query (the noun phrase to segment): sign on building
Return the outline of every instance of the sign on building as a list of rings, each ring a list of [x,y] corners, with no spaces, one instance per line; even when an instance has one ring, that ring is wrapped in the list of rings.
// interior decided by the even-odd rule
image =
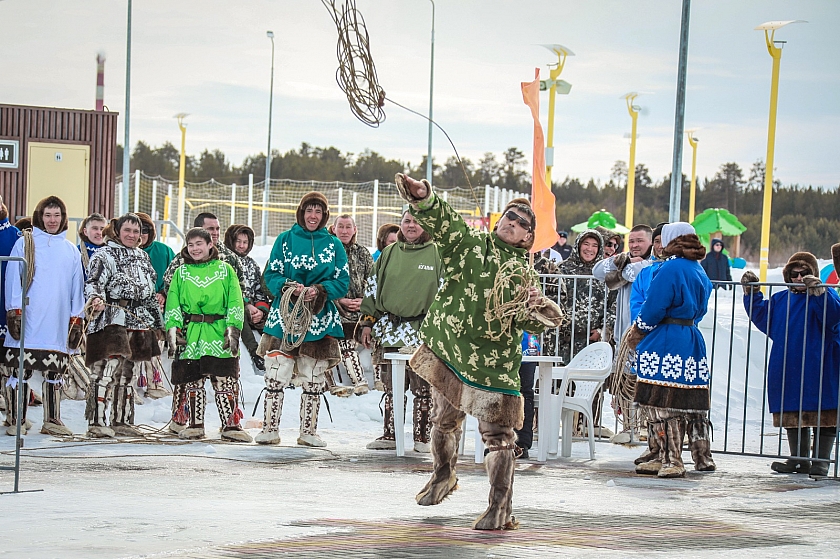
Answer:
[[[18,168],[19,164],[19,140],[4,140],[0,139],[0,168]]]

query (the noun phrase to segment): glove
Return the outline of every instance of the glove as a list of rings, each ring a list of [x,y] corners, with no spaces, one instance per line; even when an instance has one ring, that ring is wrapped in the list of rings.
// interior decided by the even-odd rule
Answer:
[[[83,334],[83,323],[81,317],[72,317],[70,318],[67,342],[68,348],[74,350],[79,348]]]
[[[742,276],[740,281],[742,285],[745,295],[749,295],[760,292],[760,286],[754,285],[746,285],[752,283],[756,283],[760,281],[758,277],[754,272],[750,271],[746,271]]]
[[[182,347],[186,345],[186,341],[180,329],[174,326],[168,329],[167,336],[169,348],[168,353],[169,358],[174,358],[178,347]]]
[[[803,277],[802,279],[807,291],[810,296],[822,296],[825,292],[825,287],[820,286],[821,282],[822,283],[820,279],[810,274]]]
[[[239,354],[240,330],[232,326],[228,326],[225,331],[222,349],[228,349],[232,357],[238,357]]]
[[[620,253],[615,255],[613,259],[613,264],[620,273],[630,262],[631,257],[629,253]]]
[[[636,351],[635,350],[638,344],[646,335],[646,333],[640,329],[634,324],[628,331],[628,332],[625,336],[624,341],[632,351]]]
[[[8,311],[6,315],[8,332],[14,340],[20,340],[21,328],[21,309],[13,309]]]

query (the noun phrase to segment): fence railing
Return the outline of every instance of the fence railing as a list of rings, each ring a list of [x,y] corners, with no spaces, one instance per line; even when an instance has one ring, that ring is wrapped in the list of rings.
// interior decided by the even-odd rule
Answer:
[[[828,292],[837,286],[823,285],[825,293],[819,296],[789,291],[798,284],[759,283],[766,293],[763,301],[775,301],[765,314],[758,313],[760,305],[750,299],[745,307],[743,289],[738,282],[713,282],[716,288],[710,298],[707,314],[698,325],[706,343],[710,366],[710,419],[713,425],[712,452],[785,459],[799,458],[817,462],[829,462],[829,476],[838,477],[838,438],[835,426],[840,424],[840,335],[840,297]],[[598,297],[598,280],[591,276],[541,275],[544,290],[573,279],[575,288],[585,294],[584,298],[558,292],[556,299],[571,317],[587,317],[586,328],[570,324],[568,334],[553,329],[541,336],[543,351],[548,346],[551,355],[574,355],[575,349],[595,341],[578,337],[595,328],[602,328],[601,317],[612,316],[606,297]],[[792,456],[787,446],[785,427],[774,424],[770,400],[788,403],[785,416],[797,426],[823,425],[823,440],[815,436],[811,456]],[[833,451],[828,458],[819,458],[820,449],[830,435]],[[771,362],[773,346],[785,356],[780,371],[777,359]],[[751,321],[751,316],[773,336],[774,341]],[[579,310],[580,300],[584,300],[587,307]]]
[[[395,184],[382,182],[377,180],[357,183],[272,179],[269,188],[265,189],[265,181],[255,182],[252,174],[246,184],[224,184],[213,180],[201,183],[186,183],[182,197],[177,181],[148,176],[138,170],[132,174],[128,196],[128,210],[146,212],[154,219],[173,221],[182,232],[188,230],[199,213],[210,212],[216,215],[225,228],[233,223],[246,224],[255,230],[258,244],[277,235],[295,224],[295,210],[302,196],[313,190],[323,193],[328,199],[332,216],[347,214],[353,216],[358,229],[357,237],[363,245],[375,246],[378,227],[389,222],[398,222],[405,205],[398,193]],[[438,193],[458,211],[466,215],[480,217],[501,210],[508,201],[523,194],[489,185],[475,188],[475,195],[470,189],[458,187],[438,189]],[[117,177],[114,215],[118,215],[122,200],[122,177]]]

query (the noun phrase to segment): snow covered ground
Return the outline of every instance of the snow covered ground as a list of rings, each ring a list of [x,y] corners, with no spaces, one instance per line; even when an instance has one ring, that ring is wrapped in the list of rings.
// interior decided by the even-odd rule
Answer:
[[[526,460],[518,468],[513,509],[523,518],[523,529],[508,538],[474,540],[468,524],[484,509],[487,497],[486,474],[471,461],[472,433],[467,434],[467,456],[460,459],[460,490],[438,508],[420,509],[412,497],[427,480],[431,458],[409,450],[405,458],[364,449],[365,444],[381,434],[380,392],[346,399],[330,398],[332,422],[322,405],[319,432],[328,444],[326,450],[296,447],[300,390],[287,390],[281,427],[282,445],[278,448],[221,443],[218,433],[220,422],[208,385],[207,433],[210,441],[187,443],[174,439],[142,441],[58,441],[40,433],[41,409],[30,410],[34,427],[25,440],[21,489],[41,489],[45,491],[0,496],[5,520],[0,526],[0,557],[198,557],[295,556],[354,556],[374,525],[398,539],[378,542],[365,552],[374,557],[419,557],[556,556],[557,552],[586,556],[669,555],[676,549],[681,555],[712,557],[751,555],[787,557],[792,553],[836,557],[836,529],[840,511],[840,483],[771,474],[768,459],[717,454],[718,472],[711,474],[690,473],[684,481],[634,477],[632,461],[642,450],[599,442],[595,461],[589,461],[587,443],[574,443],[572,457],[541,464]],[[753,328],[749,357],[746,348],[749,325],[741,304],[741,289],[733,291],[720,291],[701,327],[710,349],[714,348],[712,407],[716,449],[741,450],[757,452],[774,453],[780,442],[769,418],[762,418],[765,338]],[[170,398],[137,405],[135,422],[161,430],[170,419]],[[243,349],[242,378],[246,420],[250,418],[263,384]],[[85,433],[84,402],[63,401],[62,416],[75,433]],[[0,465],[11,465],[15,439],[0,437]],[[0,472],[0,491],[12,490],[11,472]],[[449,538],[423,541],[423,533],[445,530]],[[271,247],[256,247],[254,256],[263,265]],[[809,520],[791,524],[789,511]],[[781,281],[781,270],[772,270],[769,281]],[[714,308],[718,325],[712,342]],[[613,420],[606,405],[604,425]],[[746,431],[740,428],[746,408]]]

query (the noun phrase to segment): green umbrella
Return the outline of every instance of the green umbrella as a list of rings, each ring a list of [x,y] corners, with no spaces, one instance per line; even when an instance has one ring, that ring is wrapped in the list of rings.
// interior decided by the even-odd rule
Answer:
[[[588,229],[593,229],[599,226],[624,236],[631,231],[623,225],[618,223],[615,217],[609,212],[602,209],[593,213],[587,221],[575,225],[570,229],[576,233],[580,233]]]
[[[699,236],[706,236],[719,231],[725,236],[736,236],[740,235],[748,229],[732,214],[725,209],[717,208],[709,208],[698,215],[692,223],[696,231]]]

